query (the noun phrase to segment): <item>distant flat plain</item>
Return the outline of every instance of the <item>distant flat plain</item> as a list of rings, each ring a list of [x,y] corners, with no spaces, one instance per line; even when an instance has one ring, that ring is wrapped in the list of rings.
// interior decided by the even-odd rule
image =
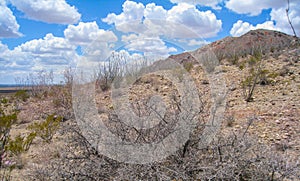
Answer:
[[[0,95],[7,95],[12,94],[18,91],[19,90],[26,90],[30,89],[29,87],[25,87],[25,88],[20,86],[8,85],[10,86],[5,85],[1,86],[3,85],[0,85]]]

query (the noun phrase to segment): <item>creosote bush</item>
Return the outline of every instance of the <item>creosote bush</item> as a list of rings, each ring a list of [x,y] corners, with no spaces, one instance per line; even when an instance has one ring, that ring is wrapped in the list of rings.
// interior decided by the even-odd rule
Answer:
[[[2,162],[2,157],[5,153],[5,147],[7,144],[9,140],[10,135],[9,135],[12,125],[16,122],[17,118],[16,112],[9,115],[7,115],[2,111],[4,110],[0,110],[0,160],[0,167]]]
[[[28,126],[28,129],[31,130],[35,134],[44,140],[45,142],[50,143],[54,135],[58,129],[62,120],[62,117],[60,116],[56,116],[53,114],[47,117],[45,121],[41,122],[40,123],[36,122]]]
[[[192,62],[185,62],[184,61],[183,66],[186,70],[188,72],[190,72],[192,70],[193,66],[194,66]]]
[[[241,83],[242,87],[244,90],[243,94],[246,101],[249,102],[253,101],[253,95],[257,84],[264,85],[273,85],[277,82],[274,79],[279,76],[279,73],[275,72],[276,71],[272,72],[267,69],[264,68],[264,62],[263,62],[261,53],[257,52],[256,53],[247,60],[249,61],[244,62],[239,65],[240,70],[242,70],[247,67],[248,69],[248,75]]]
[[[6,99],[2,99],[0,105],[0,179],[3,180],[10,180],[10,174],[13,168],[14,168],[14,164],[11,161],[7,160],[8,155],[6,150],[6,146],[8,145],[10,138],[10,131],[12,127],[12,125],[16,123],[17,119],[17,111],[15,110],[8,111],[7,109],[9,106],[9,101]]]
[[[24,152],[28,151],[32,142],[36,136],[36,133],[32,132],[26,136],[23,136],[19,135],[15,137],[17,138],[11,139],[9,140],[8,144],[7,144],[5,149],[9,152],[16,156]]]
[[[7,105],[9,101],[7,98],[1,98],[0,103],[4,105]]]
[[[269,78],[273,76],[274,75],[269,75],[269,70],[265,69],[264,70],[264,66],[262,58],[262,54],[258,51],[256,51],[248,60],[248,61],[244,63],[240,69],[245,69],[243,68],[247,66],[248,70],[248,74],[246,78],[241,82],[242,87],[244,91],[243,93],[245,101],[249,102],[253,101],[253,95],[257,84],[266,85],[270,84],[272,82]]]
[[[237,65],[239,61],[239,55],[234,52],[233,54],[230,54],[228,60],[231,65]]]
[[[46,120],[40,123],[34,123],[27,128],[31,131],[26,134],[20,134],[14,137],[11,136],[10,133],[13,125],[17,123],[17,113],[19,112],[11,108],[14,103],[2,98],[0,106],[0,180],[11,180],[11,171],[17,167],[24,166],[19,164],[19,158],[20,154],[24,153],[29,150],[32,143],[37,136],[41,137],[45,142],[49,143],[58,128],[61,121],[62,117],[58,116],[50,115],[46,118]],[[22,99],[23,92],[17,95],[22,95],[18,98]]]
[[[19,101],[20,100],[24,102],[28,100],[27,99],[29,98],[29,96],[26,90],[19,90],[15,93],[14,97],[15,95],[15,99],[16,97]]]

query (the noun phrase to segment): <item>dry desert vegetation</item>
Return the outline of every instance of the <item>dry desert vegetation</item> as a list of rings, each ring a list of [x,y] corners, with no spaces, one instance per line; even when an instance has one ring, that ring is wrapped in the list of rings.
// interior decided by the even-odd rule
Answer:
[[[189,138],[177,151],[161,161],[144,164],[132,164],[120,162],[110,158],[98,152],[85,137],[76,121],[72,104],[72,92],[73,72],[66,69],[64,85],[51,85],[51,73],[41,72],[39,76],[32,76],[31,86],[16,90],[11,93],[2,93],[1,97],[0,118],[0,180],[7,180],[300,180],[300,44],[299,39],[277,31],[261,30],[254,30],[238,38],[228,37],[205,46],[194,51],[168,57],[179,63],[191,77],[196,86],[200,102],[198,113],[193,112],[193,117],[197,118],[197,124],[194,130],[190,133]],[[144,116],[149,114],[147,105],[152,95],[159,95],[165,103],[165,114],[157,125],[147,130],[139,130],[122,122],[116,113],[112,98],[111,86],[112,82],[122,75],[118,74],[119,66],[116,62],[110,62],[111,66],[100,69],[93,83],[95,87],[95,106],[100,117],[111,132],[123,140],[137,144],[158,142],[171,133],[177,122],[176,115],[182,112],[181,95],[173,81],[166,77],[151,73],[145,74],[135,80],[129,90],[128,97],[133,112],[139,116]],[[201,136],[208,121],[213,105],[225,107],[220,130],[213,138],[210,144],[200,148]],[[217,69],[218,75],[222,75],[225,85],[222,90],[225,95],[222,106],[213,101],[214,94],[212,90],[214,83],[207,73]],[[221,63],[212,66],[210,60],[198,63],[202,53],[209,49]],[[168,60],[162,60],[154,63],[160,66],[162,62]],[[207,63],[206,68],[202,63]],[[181,76],[180,71],[177,76]]]

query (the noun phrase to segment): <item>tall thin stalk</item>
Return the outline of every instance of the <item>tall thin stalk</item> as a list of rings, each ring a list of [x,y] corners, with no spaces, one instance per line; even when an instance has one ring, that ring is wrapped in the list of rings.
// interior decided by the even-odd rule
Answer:
[[[286,14],[288,19],[288,21],[290,25],[295,37],[297,37],[296,33],[291,21],[289,16],[290,2],[291,1],[287,0],[288,6],[286,10]]]

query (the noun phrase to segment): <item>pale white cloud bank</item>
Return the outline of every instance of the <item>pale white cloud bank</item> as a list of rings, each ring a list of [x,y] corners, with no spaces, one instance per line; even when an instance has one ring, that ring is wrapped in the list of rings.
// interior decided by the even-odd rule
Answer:
[[[81,15],[74,6],[70,6],[65,0],[10,0],[13,6],[14,6],[25,14],[25,16],[31,19],[45,22],[49,23],[66,24],[71,24],[76,23],[80,20],[81,16]]]
[[[16,19],[11,10],[6,6],[6,2],[4,0],[0,0],[0,38],[19,37],[23,35],[19,32],[19,27],[20,27],[16,20]]]
[[[11,50],[5,45],[0,42],[0,75],[2,82],[6,81],[12,83],[15,77],[23,77],[33,72],[44,70],[53,70],[55,74],[57,74],[71,65],[78,57],[75,50],[76,46],[72,45],[64,38],[60,37],[56,37],[51,34],[47,34],[44,38],[40,39],[35,39],[27,42],[18,46]]]
[[[65,39],[60,37],[56,37],[51,34],[47,34],[43,39],[37,39],[29,41],[15,48],[15,51],[28,52],[32,56],[36,63],[46,66],[53,65],[65,65],[69,64],[72,60],[76,56],[74,51],[76,47],[72,45]]]
[[[1,43],[0,41],[0,64],[1,66],[0,70],[3,71],[12,68],[15,70],[27,69],[31,67],[33,64],[33,62],[31,60],[30,54],[23,52],[19,49],[10,50],[7,46],[7,45]]]
[[[123,36],[122,38],[127,44],[125,47],[130,51],[134,51],[143,52],[143,55],[148,56],[155,56],[164,57],[168,56],[171,52],[175,52],[178,50],[177,49],[172,47],[168,47],[162,39],[158,37],[147,37],[143,35],[135,35],[134,34],[127,36]]]
[[[8,45],[2,44],[1,40],[0,42],[0,56],[1,54],[0,59],[0,71],[6,70],[5,69],[6,65],[7,67],[8,62],[6,58],[2,56],[8,53],[6,52],[10,51],[9,50],[7,46]]]
[[[188,41],[188,45],[191,46],[195,46],[199,47],[209,44],[209,42],[204,40],[198,40],[192,39]]]

